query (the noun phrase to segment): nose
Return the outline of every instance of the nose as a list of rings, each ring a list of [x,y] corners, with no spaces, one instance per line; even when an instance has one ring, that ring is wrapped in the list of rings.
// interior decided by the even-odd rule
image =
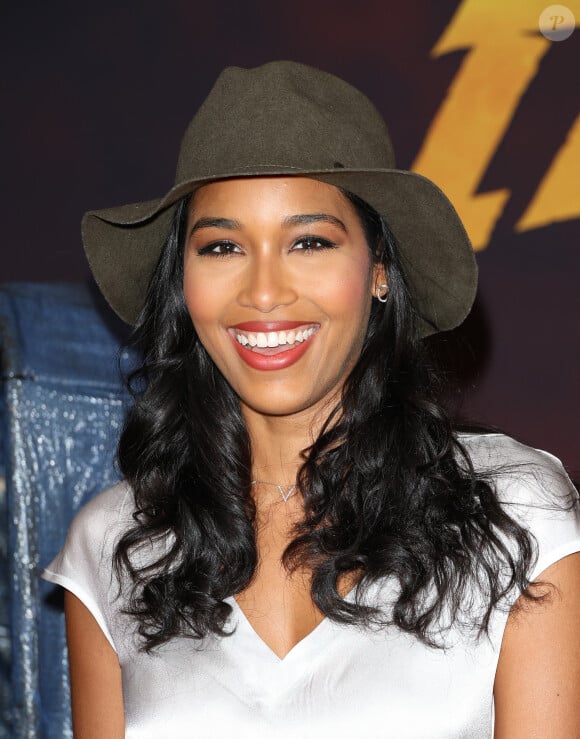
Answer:
[[[288,271],[284,266],[281,258],[270,254],[257,255],[249,262],[239,286],[238,301],[241,306],[253,308],[265,313],[273,312],[276,308],[291,305],[298,297],[295,284]]]

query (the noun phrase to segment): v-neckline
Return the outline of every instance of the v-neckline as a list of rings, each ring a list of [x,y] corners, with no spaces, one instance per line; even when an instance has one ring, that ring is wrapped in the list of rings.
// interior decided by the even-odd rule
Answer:
[[[291,647],[289,651],[281,658],[258,633],[254,627],[246,614],[233,595],[225,599],[232,606],[233,610],[238,616],[238,625],[241,623],[247,632],[260,647],[263,652],[271,659],[282,665],[291,662],[295,656],[306,649],[311,644],[320,639],[321,634],[329,630],[333,623],[328,616],[324,616],[313,628]],[[344,596],[344,600],[351,600],[357,587],[356,585]]]

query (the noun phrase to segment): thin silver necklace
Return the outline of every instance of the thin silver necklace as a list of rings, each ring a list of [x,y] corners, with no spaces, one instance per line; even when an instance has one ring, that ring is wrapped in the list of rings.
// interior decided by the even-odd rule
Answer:
[[[260,480],[252,480],[251,485],[260,484],[272,486],[277,488],[285,504],[288,500],[296,490],[296,484],[291,485],[289,488],[285,489],[282,485],[277,483]]]

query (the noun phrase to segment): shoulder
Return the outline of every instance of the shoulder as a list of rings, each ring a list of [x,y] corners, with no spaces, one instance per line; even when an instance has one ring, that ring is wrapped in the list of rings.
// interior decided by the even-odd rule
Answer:
[[[525,465],[534,464],[538,466],[554,466],[561,467],[561,462],[554,456],[544,451],[530,447],[505,434],[499,433],[458,433],[458,439],[468,452],[475,466],[486,467],[501,464],[521,464]]]
[[[128,482],[122,481],[96,495],[83,506],[76,515],[75,520],[81,523],[89,522],[93,525],[110,526],[117,524],[123,524],[132,517],[135,507],[133,491]]]
[[[495,486],[501,501],[507,503],[563,503],[578,498],[575,490],[560,460],[548,452],[530,447],[506,435],[498,433],[470,434],[460,433],[458,440],[467,453],[477,473],[484,476],[488,476]]]
[[[94,497],[80,509],[71,523],[63,548],[44,570],[42,576],[45,580],[65,588],[77,597],[89,611],[114,649],[118,652],[118,645],[123,643],[121,632],[122,601],[117,600],[121,590],[113,575],[113,556],[118,540],[133,524],[134,498],[132,489],[125,483],[119,483]]]
[[[503,434],[459,434],[457,438],[469,456],[477,474],[482,475],[491,483],[504,510],[532,535],[535,551],[535,565],[529,576],[532,580],[549,566],[563,557],[580,550],[580,508],[578,494],[559,459],[547,452],[529,447]]]
[[[113,546],[117,539],[132,525],[135,508],[133,492],[130,486],[123,481],[98,494],[83,506],[74,517],[67,536],[67,545],[88,548],[92,551],[102,550],[106,544]]]
[[[43,573],[44,578],[68,588],[77,594],[76,590],[69,586],[70,582],[77,581],[87,587],[97,582],[111,577],[113,554],[117,544],[123,534],[132,526],[135,507],[133,492],[128,484],[121,482],[97,495],[83,506],[76,514],[69,528],[63,547]]]

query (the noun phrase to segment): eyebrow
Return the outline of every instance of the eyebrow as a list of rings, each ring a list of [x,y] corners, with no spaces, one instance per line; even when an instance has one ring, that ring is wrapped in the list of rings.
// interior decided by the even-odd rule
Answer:
[[[326,222],[336,226],[345,232],[347,231],[344,223],[336,217],[332,215],[324,213],[314,213],[312,214],[301,214],[289,216],[282,221],[282,225],[287,228],[299,225],[307,225],[319,222]],[[205,228],[220,228],[230,230],[239,230],[243,227],[239,222],[233,219],[216,217],[202,217],[193,225],[188,235],[191,236],[197,231]]]
[[[193,225],[189,233],[190,238],[196,231],[205,228],[220,228],[230,230],[241,230],[241,224],[235,220],[226,218],[210,217],[202,217]]]
[[[290,216],[284,219],[283,224],[284,226],[289,227],[300,225],[308,225],[312,223],[322,222],[326,222],[336,226],[345,232],[347,230],[344,223],[339,219],[332,215],[324,213],[314,213],[312,214],[303,214]]]

